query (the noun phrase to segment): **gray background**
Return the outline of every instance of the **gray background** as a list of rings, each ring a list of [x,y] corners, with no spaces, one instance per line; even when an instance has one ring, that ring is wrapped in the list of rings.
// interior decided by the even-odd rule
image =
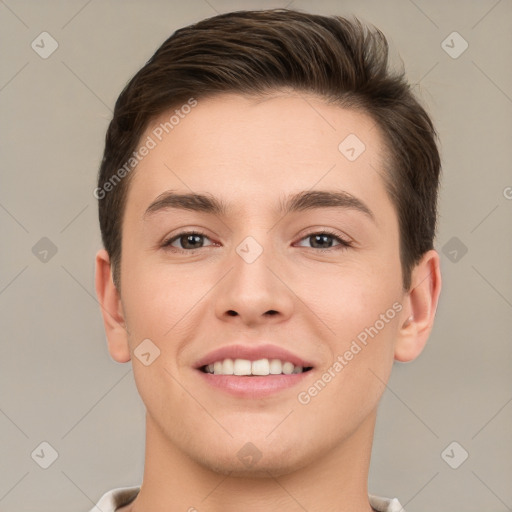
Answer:
[[[175,29],[219,12],[248,8],[291,7],[325,14],[356,15],[380,28],[389,38],[394,59],[402,59],[411,82],[432,115],[440,135],[443,167],[439,230],[436,247],[441,254],[443,286],[435,327],[424,352],[416,362],[396,365],[380,407],[370,475],[370,492],[399,498],[408,511],[512,511],[512,345],[510,337],[512,313],[512,222],[512,0],[451,1],[246,1],[213,0],[167,1],[52,1],[0,0],[1,67],[0,71],[1,157],[0,220],[2,232],[0,299],[2,330],[0,369],[0,511],[88,511],[103,493],[114,487],[141,484],[144,455],[144,407],[135,387],[130,363],[122,365],[110,360],[94,288],[94,255],[101,245],[97,217],[97,203],[92,193],[114,102],[126,82]],[[30,45],[45,30],[58,42],[58,49],[44,60]],[[454,59],[441,44],[455,30],[470,44],[466,51]],[[52,453],[39,444],[46,440],[59,455],[51,466],[43,470],[39,464]],[[463,48],[461,39],[447,40],[453,54]],[[451,468],[463,459],[464,449],[470,456],[456,469]],[[455,440],[456,448],[441,453]]]

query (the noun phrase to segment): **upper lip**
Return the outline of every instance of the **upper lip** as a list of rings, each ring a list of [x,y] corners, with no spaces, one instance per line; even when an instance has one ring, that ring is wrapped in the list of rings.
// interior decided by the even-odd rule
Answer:
[[[198,368],[226,359],[246,359],[252,361],[266,358],[292,362],[295,366],[310,367],[314,366],[311,362],[287,350],[282,347],[270,344],[249,345],[239,344],[232,345],[221,347],[210,352],[201,358],[196,362],[195,367]]]

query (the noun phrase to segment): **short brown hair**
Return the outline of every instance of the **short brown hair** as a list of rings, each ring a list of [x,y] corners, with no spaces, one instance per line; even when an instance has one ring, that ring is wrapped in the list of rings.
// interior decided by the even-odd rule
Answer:
[[[135,151],[145,130],[153,119],[167,110],[193,98],[199,99],[223,92],[230,92],[251,95],[270,93],[284,88],[313,93],[343,107],[356,109],[369,115],[376,123],[385,140],[386,150],[384,181],[388,193],[396,210],[400,231],[400,256],[404,290],[411,287],[411,271],[425,252],[433,248],[437,218],[437,195],[441,163],[436,141],[437,135],[429,116],[415,97],[403,72],[391,72],[388,63],[388,43],[383,33],[374,27],[364,26],[356,17],[351,20],[337,16],[320,16],[287,9],[265,10],[232,12],[215,16],[178,30],[167,39],[124,88],[116,102],[113,118],[107,130],[104,153],[98,177],[99,220],[103,243],[110,257],[114,282],[120,291],[121,238],[123,217],[131,173],[105,191],[107,185]]]

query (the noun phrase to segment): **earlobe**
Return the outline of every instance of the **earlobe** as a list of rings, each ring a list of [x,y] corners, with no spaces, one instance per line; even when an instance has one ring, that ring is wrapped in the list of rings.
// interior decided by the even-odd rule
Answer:
[[[116,361],[122,363],[130,361],[131,357],[129,348],[127,327],[125,322],[123,309],[119,293],[113,282],[109,255],[106,250],[102,249],[97,252],[95,261],[96,267],[95,283],[97,296],[100,304],[110,355]]]
[[[404,313],[407,317],[399,328],[395,345],[395,360],[402,362],[409,362],[419,356],[425,346],[432,329],[439,298],[441,287],[440,261],[439,254],[433,249],[423,255],[421,260],[412,271],[412,280],[411,290],[407,293],[404,308]]]

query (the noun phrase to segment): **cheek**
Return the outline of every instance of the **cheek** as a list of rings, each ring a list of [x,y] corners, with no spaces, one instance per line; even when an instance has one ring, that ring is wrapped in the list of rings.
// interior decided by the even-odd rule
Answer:
[[[365,320],[372,317],[367,315],[358,319],[352,318],[350,325],[340,326],[339,330],[345,329],[345,333],[337,336],[332,345],[332,360],[318,372],[316,380],[307,388],[299,390],[297,400],[304,412],[305,421],[315,422],[314,418],[322,418],[322,423],[326,428],[325,435],[330,436],[349,435],[376,408],[383,393],[393,365],[393,343],[397,328],[396,317],[383,326],[374,320],[370,323]]]
[[[357,272],[353,268],[336,272],[331,269],[328,275],[316,275],[314,281],[304,277],[296,282],[301,284],[301,296],[308,298],[306,305],[314,312],[310,316],[312,322],[320,327],[318,334],[328,348],[329,357],[319,375],[318,383],[306,395],[301,403],[310,401],[326,404],[337,403],[341,412],[361,407],[374,408],[384,388],[382,381],[387,381],[394,359],[394,343],[398,328],[399,314],[403,306],[399,301],[400,297],[401,283],[393,273],[375,272],[370,265]]]
[[[153,261],[153,258],[146,258],[133,256],[126,259],[126,266],[129,270],[125,273],[123,285],[123,301],[126,306],[125,312],[129,326],[134,333],[159,340],[166,338],[174,328],[201,299],[204,294],[204,277],[196,268],[176,265],[172,266],[163,262]]]
[[[351,292],[349,297],[344,300],[340,310],[335,329],[336,333],[334,344],[335,352],[333,359],[337,359],[341,356],[345,377],[352,382],[357,382],[369,384],[376,379],[372,372],[378,375],[382,373],[387,376],[393,363],[395,338],[397,333],[399,313],[403,305],[396,299],[400,297],[397,286],[390,290],[383,282],[367,287],[361,286]]]
[[[346,342],[353,339],[362,331],[378,322],[378,329],[382,330],[383,325],[380,319],[383,314],[387,331],[389,323],[397,316],[396,305],[393,309],[393,304],[400,298],[401,282],[395,271],[386,271],[384,266],[373,265],[372,262],[346,258],[344,265],[319,265],[301,270],[290,284],[305,306],[304,315],[309,317],[310,321],[326,328],[321,331],[329,344],[339,350],[345,350]],[[390,263],[387,268],[395,268]]]
[[[178,382],[179,378],[175,370],[169,363],[164,352],[149,366],[145,366],[137,361],[133,362],[134,379],[139,394],[145,406],[147,413],[158,420],[173,437],[179,433],[183,418],[183,411],[195,407],[195,402],[191,402],[190,396]]]

